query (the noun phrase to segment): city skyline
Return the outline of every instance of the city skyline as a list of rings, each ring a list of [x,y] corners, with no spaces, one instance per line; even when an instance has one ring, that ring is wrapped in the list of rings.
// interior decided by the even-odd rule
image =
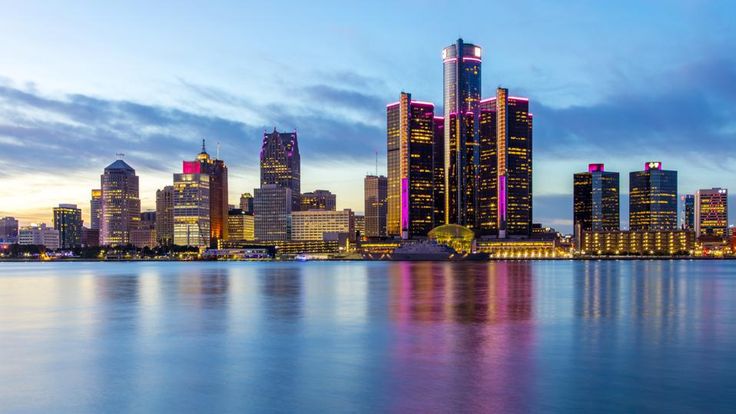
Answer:
[[[668,2],[667,15],[675,24],[647,28],[646,21],[658,21],[661,7],[625,4],[595,10],[574,4],[581,16],[563,16],[556,24],[541,18],[542,5],[519,5],[529,14],[513,13],[505,5],[477,6],[513,17],[502,24],[527,30],[516,49],[498,32],[452,22],[423,40],[400,36],[406,29],[394,29],[385,34],[370,26],[378,17],[374,11],[361,23],[361,10],[339,11],[340,22],[300,38],[297,28],[273,37],[273,49],[257,45],[250,56],[245,54],[262,22],[232,34],[217,30],[184,48],[165,53],[166,39],[155,39],[141,50],[119,35],[131,14],[156,15],[158,6],[129,8],[117,18],[115,7],[93,8],[77,26],[73,3],[64,11],[54,6],[12,5],[0,25],[0,53],[9,59],[0,72],[0,144],[3,188],[0,192],[0,216],[15,216],[24,226],[32,222],[51,222],[51,209],[61,202],[81,206],[85,223],[89,226],[89,191],[99,187],[99,173],[120,151],[139,176],[142,211],[155,209],[155,190],[170,184],[171,175],[205,137],[213,154],[218,141],[230,174],[230,204],[237,204],[238,195],[258,187],[257,147],[265,129],[298,130],[302,155],[302,189],[326,188],[338,195],[337,208],[363,213],[362,179],[375,170],[375,152],[379,152],[379,175],[385,175],[385,104],[394,101],[398,90],[412,91],[414,97],[438,103],[435,114],[440,114],[442,67],[440,51],[458,35],[484,48],[483,96],[491,96],[498,85],[531,99],[535,120],[534,221],[572,232],[572,174],[588,163],[605,163],[608,169],[621,172],[621,189],[629,188],[627,172],[636,171],[646,160],[660,160],[678,173],[680,196],[703,188],[730,187],[736,176],[723,154],[732,149],[736,65],[724,51],[733,50],[734,26],[727,18],[729,5]],[[284,11],[281,5],[265,5],[257,10],[222,4],[206,16],[195,17],[192,9],[166,23],[174,34],[186,37],[187,17],[201,24],[192,31],[201,35],[207,18],[227,20],[225,12],[253,23],[259,15],[243,17],[246,10],[273,19],[282,14],[286,22],[310,18],[304,10]],[[573,29],[562,30],[546,41],[543,33],[558,24],[586,22],[603,23],[594,39],[578,40]],[[46,23],[54,16],[64,19],[57,26],[59,45],[51,41],[51,31],[30,24],[30,17]],[[190,63],[210,56],[230,50],[222,66]],[[688,25],[691,31],[676,30],[693,10],[707,16]],[[621,227],[627,227],[628,193],[621,191]],[[149,35],[154,23],[142,20],[142,31],[131,38]],[[324,46],[342,51],[340,61],[325,54]],[[95,36],[101,17],[111,29]],[[21,171],[9,167],[19,159],[27,163]],[[209,51],[209,42],[221,38],[224,43]],[[111,44],[110,50],[100,51],[98,41]],[[635,50],[642,50],[637,59],[625,59]],[[595,47],[603,45],[607,51],[596,54]],[[133,58],[130,64],[119,65],[125,58]],[[304,42],[312,42],[319,47],[307,48]],[[174,69],[171,61],[185,69]]]

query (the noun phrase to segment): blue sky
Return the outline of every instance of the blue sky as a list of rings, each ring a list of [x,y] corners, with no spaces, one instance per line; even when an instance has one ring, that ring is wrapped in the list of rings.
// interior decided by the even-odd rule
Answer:
[[[622,174],[622,193],[627,193],[629,171],[640,169],[647,160],[661,160],[666,168],[679,170],[680,193],[717,186],[731,187],[736,180],[736,6],[732,2],[696,0],[594,2],[562,1],[447,2],[443,1],[363,2],[160,2],[2,1],[0,8],[0,215],[15,215],[24,223],[50,221],[51,207],[59,203],[79,203],[87,214],[90,188],[99,186],[99,173],[121,151],[140,176],[143,208],[154,208],[155,190],[170,183],[182,160],[197,154],[200,140],[206,137],[214,154],[217,141],[230,170],[231,201],[258,185],[258,150],[263,129],[298,130],[302,155],[302,190],[325,188],[338,194],[338,207],[363,211],[362,177],[375,169],[375,151],[379,152],[379,171],[385,171],[385,105],[405,89],[418,99],[442,102],[440,50],[460,36],[484,47],[483,90],[487,97],[501,84],[514,94],[529,96],[535,117],[534,144],[535,221],[570,230],[572,174],[597,161]],[[627,212],[625,196],[621,201],[624,225]]]

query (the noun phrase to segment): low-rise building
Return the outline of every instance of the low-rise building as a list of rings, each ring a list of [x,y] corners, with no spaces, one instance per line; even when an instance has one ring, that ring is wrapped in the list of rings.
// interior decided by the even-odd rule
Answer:
[[[305,240],[324,240],[325,233],[343,233],[347,234],[350,241],[354,240],[355,232],[355,222],[354,213],[349,209],[345,209],[341,211],[317,210],[301,211],[292,213],[292,235],[291,239],[296,241]]]
[[[228,213],[228,241],[239,241],[243,240],[250,241],[255,240],[255,222],[253,214],[242,209],[230,209]]]
[[[22,245],[41,245],[50,250],[56,250],[60,248],[60,235],[59,231],[51,227],[49,227],[45,224],[37,225],[32,223],[32,225],[21,228],[19,232],[18,243]]]
[[[687,230],[652,230],[650,231],[628,231],[590,232],[584,233],[582,247],[580,253],[586,255],[691,255],[695,248],[695,232]]]

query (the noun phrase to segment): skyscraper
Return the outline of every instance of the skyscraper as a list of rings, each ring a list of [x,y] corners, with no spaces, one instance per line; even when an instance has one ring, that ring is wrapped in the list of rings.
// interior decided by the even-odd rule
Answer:
[[[677,226],[677,171],[663,170],[661,162],[646,162],[644,171],[630,172],[629,211],[629,226],[631,230],[675,230]]]
[[[482,100],[480,104],[479,157],[478,165],[476,230],[483,235],[494,235],[500,238],[509,237],[527,237],[531,236],[532,216],[532,116],[529,112],[528,98],[509,96],[507,89],[498,87],[496,97]]]
[[[228,170],[223,160],[211,158],[206,149],[204,140],[203,139],[201,152],[197,156],[195,161],[183,161],[183,174],[207,174],[210,180],[209,187],[209,202],[210,232],[209,239],[212,247],[217,246],[217,241],[226,239],[227,233],[227,220],[229,207],[228,196]]]
[[[101,189],[91,189],[90,212],[90,229],[100,230],[101,213],[102,207],[102,193]]]
[[[253,196],[249,193],[243,193],[240,198],[239,205],[241,210],[247,213],[253,214]]]
[[[174,186],[166,186],[162,189],[157,190],[156,195],[156,235],[157,241],[160,245],[167,246],[173,244],[174,238]]]
[[[300,157],[297,136],[297,132],[287,133],[278,133],[275,128],[272,133],[264,133],[263,141],[260,156],[260,170],[261,178],[260,183],[262,187],[266,185],[273,184],[290,189],[292,199],[291,206],[291,210],[298,211],[300,207]]]
[[[681,229],[695,231],[695,195],[691,194],[686,194],[681,197],[682,205],[682,218]]]
[[[316,190],[314,191],[301,194],[300,211],[317,210],[321,210],[336,211],[336,195],[327,190]]]
[[[695,215],[694,220],[696,236],[708,235],[722,237],[727,236],[728,224],[728,191],[724,188],[713,188],[711,189],[701,189],[696,192],[695,197]]]
[[[135,173],[135,170],[122,160],[117,160],[105,168],[101,176],[102,206],[100,228],[100,245],[125,245],[130,243],[130,231],[137,226],[140,218],[139,180]]]
[[[386,237],[387,203],[386,201],[388,184],[386,176],[367,175],[364,181],[364,199],[365,221],[365,237]]]
[[[18,239],[18,231],[19,233],[18,221],[13,217],[4,217],[0,219],[0,242],[12,244],[17,243]]]
[[[59,232],[60,247],[63,249],[71,249],[82,245],[82,231],[83,225],[81,209],[78,209],[76,204],[59,204],[59,206],[53,208],[53,228]]]
[[[255,190],[254,205],[255,239],[261,241],[280,241],[289,240],[291,235],[291,210],[293,199],[290,188],[276,184],[266,184]]]
[[[588,171],[574,174],[574,228],[576,240],[581,243],[581,232],[598,231],[620,231],[619,204],[619,172],[604,172],[604,164],[589,164]]]
[[[481,48],[458,39],[456,43],[443,49],[442,54],[444,75],[443,90],[444,125],[445,201],[445,222],[475,227],[477,206],[476,188],[477,180],[479,129],[479,105],[481,98]]]
[[[174,174],[173,215],[174,244],[182,246],[209,247],[211,242],[210,215],[210,185],[211,181],[208,173],[186,173]],[[187,169],[186,164],[183,171],[196,171],[196,169]]]
[[[435,116],[433,122],[434,126],[433,159],[433,181],[432,185],[433,189],[434,207],[434,218],[432,227],[436,227],[445,224],[445,199],[446,195],[445,188],[445,152],[444,137],[444,117],[440,116]]]
[[[388,188],[387,201],[388,205],[387,232],[389,236],[400,236],[404,239],[419,236],[425,236],[433,227],[435,210],[433,185],[434,181],[434,104],[412,100],[409,93],[402,92],[399,101],[387,106],[387,142]]]

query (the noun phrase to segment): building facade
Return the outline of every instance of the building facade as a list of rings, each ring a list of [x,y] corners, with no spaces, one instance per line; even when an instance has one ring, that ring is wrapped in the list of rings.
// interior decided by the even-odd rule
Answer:
[[[574,207],[573,221],[576,240],[581,241],[582,232],[597,231],[620,231],[619,202],[619,172],[604,171],[604,164],[589,164],[588,172],[576,173],[573,178]]]
[[[211,246],[215,248],[218,240],[227,238],[227,223],[229,206],[228,197],[228,170],[223,160],[213,158],[207,153],[204,139],[202,145],[202,149],[194,161],[183,161],[183,174],[206,174],[209,178],[209,219],[210,233],[209,238]]]
[[[90,210],[90,229],[100,229],[100,225],[102,210],[102,189],[91,189]]]
[[[208,174],[194,173],[174,174],[173,197],[173,244],[182,246],[209,247],[211,242],[210,219],[210,178]]]
[[[174,238],[174,186],[166,186],[162,189],[157,190],[156,195],[156,236],[158,244],[165,246],[169,246],[173,244]]]
[[[300,158],[297,134],[296,132],[286,133],[280,133],[274,128],[272,133],[264,133],[260,156],[260,181],[261,187],[273,184],[290,189],[292,199],[290,207],[291,211],[298,211],[300,207],[300,196],[301,192],[300,187]]]
[[[0,219],[0,242],[3,243],[13,244],[18,242],[18,234],[19,230],[18,221],[13,217],[4,217]]]
[[[292,235],[291,239],[295,241],[314,240],[324,240],[326,234],[330,233],[345,234],[349,240],[354,240],[355,234],[355,222],[354,213],[349,209],[338,211],[316,210],[292,212]]]
[[[149,211],[141,213],[141,218],[138,227],[131,232],[131,244],[138,248],[154,248],[157,244],[157,235],[156,231],[157,215],[156,211]]]
[[[327,190],[316,190],[314,191],[301,194],[300,203],[300,211],[317,210],[325,210],[336,211],[336,195]]]
[[[291,235],[291,219],[293,200],[291,189],[287,187],[276,184],[267,184],[258,189],[255,189],[254,206],[254,214],[255,236],[256,240],[261,241],[282,241],[289,240]]]
[[[53,208],[53,228],[59,232],[60,248],[65,249],[71,249],[82,245],[82,234],[83,230],[82,211],[74,204],[61,204],[57,207]]]
[[[107,246],[126,245],[130,243],[130,231],[137,227],[140,217],[139,178],[135,175],[135,170],[122,160],[117,160],[104,169],[101,179],[102,203],[100,229],[100,245]]]
[[[243,193],[240,198],[239,201],[239,208],[244,212],[252,214],[253,212],[253,196],[249,193]]]
[[[714,188],[710,189],[701,189],[696,192],[695,197],[695,210],[694,215],[695,233],[697,237],[706,235],[709,236],[726,237],[728,232],[728,191],[724,188]]]
[[[388,182],[386,176],[367,175],[364,180],[364,193],[365,229],[365,237],[372,238],[384,237],[387,235],[386,231],[387,209],[387,200]]]
[[[643,171],[631,172],[629,176],[630,189],[629,194],[629,228],[634,231],[647,230],[675,230],[677,226],[677,171],[663,170],[661,162],[647,162]]]
[[[38,225],[34,225],[23,227],[19,230],[18,239],[18,244],[23,245],[35,245],[37,246],[42,245],[48,250],[56,250],[60,248],[60,244],[59,231],[53,228],[49,227],[45,224]]]
[[[646,231],[631,231],[591,232],[583,233],[582,253],[588,255],[688,255],[695,249],[695,232],[684,230],[648,230]]]
[[[229,228],[228,239],[230,241],[250,241],[255,240],[255,223],[253,214],[241,209],[230,209],[228,217],[228,224]]]
[[[681,229],[695,231],[695,195],[691,194],[686,194],[681,197],[681,207],[682,211],[681,224]]]

